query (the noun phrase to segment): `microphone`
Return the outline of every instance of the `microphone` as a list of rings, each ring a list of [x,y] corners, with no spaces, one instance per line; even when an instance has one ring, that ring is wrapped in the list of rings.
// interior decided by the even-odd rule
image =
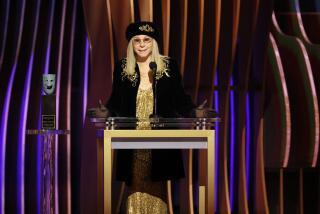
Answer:
[[[154,110],[153,115],[149,116],[153,118],[158,118],[159,116],[158,117],[157,104],[157,80],[156,78],[157,64],[153,61],[149,63],[149,66],[153,74],[153,84],[154,100]]]
[[[153,73],[153,75],[155,75],[157,68],[157,64],[153,61],[149,63],[149,66]]]

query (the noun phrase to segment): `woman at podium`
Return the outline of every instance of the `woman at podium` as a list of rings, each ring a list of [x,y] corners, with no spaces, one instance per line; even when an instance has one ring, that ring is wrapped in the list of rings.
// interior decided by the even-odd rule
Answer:
[[[185,92],[182,85],[180,73],[176,62],[169,57],[161,55],[158,48],[159,32],[153,23],[149,22],[138,22],[128,25],[126,32],[126,37],[128,41],[127,52],[127,56],[116,64],[113,76],[113,83],[111,96],[106,105],[99,108],[99,114],[106,116],[137,117],[140,120],[147,119],[153,114],[163,117],[183,117],[196,116],[194,113],[195,106],[190,97]],[[177,150],[118,150],[117,157],[117,171],[116,176],[118,180],[125,182],[128,188],[129,195],[126,202],[126,213],[167,213],[167,192],[166,181],[171,180],[178,179],[184,176],[184,172],[181,151]],[[150,129],[149,123],[140,123],[137,128],[140,129]],[[158,112],[154,112],[156,108]]]

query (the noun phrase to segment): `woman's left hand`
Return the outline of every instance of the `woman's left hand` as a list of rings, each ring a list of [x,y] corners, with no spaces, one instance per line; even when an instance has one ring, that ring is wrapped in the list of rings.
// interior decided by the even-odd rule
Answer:
[[[207,102],[207,101],[206,99],[203,103],[194,109],[194,116],[197,118],[213,118],[217,116],[217,112],[213,109],[206,107],[205,106]]]

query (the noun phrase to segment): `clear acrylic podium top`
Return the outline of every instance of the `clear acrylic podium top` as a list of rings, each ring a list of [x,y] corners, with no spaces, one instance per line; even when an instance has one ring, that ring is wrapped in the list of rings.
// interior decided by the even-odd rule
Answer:
[[[142,119],[138,119],[134,117],[109,117],[107,118],[90,118],[90,121],[95,124],[96,128],[113,129],[135,129],[140,126],[144,126],[145,125],[152,129],[214,129],[217,122],[221,119],[217,117],[213,118],[167,118],[159,117]]]

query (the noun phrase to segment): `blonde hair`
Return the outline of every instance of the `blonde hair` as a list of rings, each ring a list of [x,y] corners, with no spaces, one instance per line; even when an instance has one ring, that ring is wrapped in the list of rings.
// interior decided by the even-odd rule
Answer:
[[[151,61],[152,61],[156,62],[158,71],[165,71],[165,73],[167,68],[166,66],[167,60],[168,62],[168,57],[164,56],[159,53],[159,49],[157,41],[154,39],[152,39],[153,45],[152,43],[152,48]],[[127,49],[126,65],[124,69],[125,72],[129,75],[133,75],[135,72],[136,63],[136,59],[133,46],[133,38],[129,41]]]

